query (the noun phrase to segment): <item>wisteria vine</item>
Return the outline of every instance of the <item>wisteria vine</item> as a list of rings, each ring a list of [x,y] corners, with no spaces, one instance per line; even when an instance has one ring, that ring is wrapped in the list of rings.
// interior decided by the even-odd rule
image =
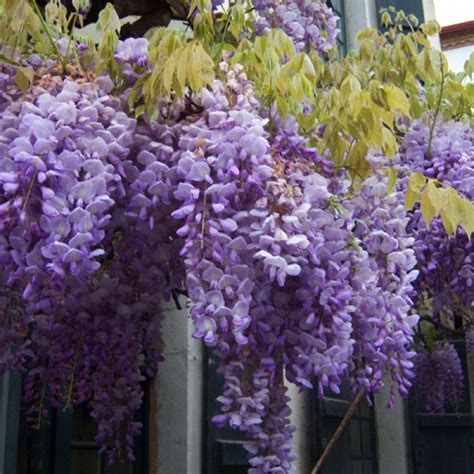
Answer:
[[[131,91],[153,70],[145,37],[118,42],[111,55],[122,76],[119,83],[88,70],[78,54],[66,75],[57,61],[36,56],[14,58],[35,72],[33,81],[21,91],[16,64],[0,64],[0,370],[23,371],[31,421],[39,427],[49,407],[72,407],[86,403],[98,425],[97,441],[113,460],[133,457],[133,438],[142,428],[133,418],[143,399],[143,381],[156,375],[163,350],[161,331],[165,303],[184,293],[188,298],[196,336],[215,352],[225,384],[214,423],[246,432],[251,473],[290,472],[294,458],[286,381],[322,396],[329,391],[339,393],[345,380],[369,398],[389,382],[392,404],[397,392],[405,398],[415,381],[428,411],[440,411],[459,402],[463,377],[459,355],[440,335],[464,333],[473,354],[472,306],[474,285],[471,240],[461,228],[449,237],[438,216],[427,229],[418,205],[408,212],[403,195],[411,172],[420,172],[474,200],[472,128],[466,123],[412,121],[402,135],[400,150],[393,161],[371,149],[365,158],[371,172],[355,189],[347,169],[336,164],[327,150],[319,149],[325,126],[305,131],[294,115],[284,116],[263,100],[242,64],[233,64],[231,54],[218,64],[218,75],[209,88],[157,100],[157,117],[131,113]],[[326,52],[336,44],[337,19],[325,1],[254,2],[255,35],[262,35],[272,28],[282,28],[293,41],[297,51]],[[392,187],[385,172],[388,165],[399,174],[398,186]],[[423,322],[443,331],[424,334]],[[90,48],[81,42],[78,53]]]

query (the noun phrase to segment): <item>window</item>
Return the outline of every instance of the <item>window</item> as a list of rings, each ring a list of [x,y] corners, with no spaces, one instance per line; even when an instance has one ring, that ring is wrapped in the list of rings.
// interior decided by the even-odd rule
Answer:
[[[148,472],[147,464],[148,456],[147,450],[148,426],[148,402],[147,395],[136,419],[144,424],[141,436],[135,440],[135,462],[109,466],[106,458],[98,453],[98,447],[95,442],[96,424],[89,415],[86,408],[79,408],[72,412],[66,412],[62,410],[51,410],[47,419],[43,421],[41,430],[34,430],[26,421],[26,408],[21,401],[21,380],[17,374],[8,374],[0,379],[0,474],[144,474]]]
[[[442,474],[446,473],[469,474],[474,473],[474,416],[471,403],[469,389],[469,378],[474,376],[468,370],[465,340],[451,341],[460,355],[465,375],[464,394],[462,402],[456,411],[452,410],[445,414],[429,414],[424,411],[417,395],[415,386],[410,399],[410,426],[411,442],[413,449],[414,474]]]
[[[340,19],[338,25],[340,32],[337,39],[337,43],[339,51],[341,55],[345,55],[347,52],[347,45],[345,17],[345,13],[344,0],[332,0],[327,3],[334,11]]]
[[[375,436],[375,428],[374,409],[368,405],[366,401],[362,399],[348,424],[344,430],[322,468],[322,474],[377,474],[377,458]],[[315,464],[340,424],[348,409],[354,396],[346,384],[340,395],[329,395],[318,401],[315,396],[313,403],[313,463]]]
[[[380,9],[385,8],[392,6],[397,10],[403,10],[406,15],[413,14],[418,18],[420,24],[424,22],[424,18],[423,1],[421,0],[376,0],[377,12],[379,14]],[[380,27],[380,15],[378,15],[379,25]]]
[[[17,469],[18,438],[20,415],[21,378],[18,374],[9,373],[0,378],[0,474],[15,473]]]
[[[247,452],[243,447],[245,436],[242,432],[228,428],[221,429],[215,426],[211,420],[214,415],[218,413],[220,406],[216,399],[222,392],[224,382],[223,377],[217,373],[217,362],[211,355],[209,350],[206,350],[205,365],[205,379],[203,419],[204,423],[203,444],[204,449],[203,456],[203,474],[247,474],[249,468]]]

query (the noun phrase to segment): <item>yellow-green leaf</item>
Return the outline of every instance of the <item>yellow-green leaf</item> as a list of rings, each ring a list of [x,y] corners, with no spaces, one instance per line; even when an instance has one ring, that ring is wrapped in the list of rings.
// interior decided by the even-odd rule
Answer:
[[[438,194],[438,190],[431,179],[425,188],[420,200],[420,204],[421,212],[427,228],[429,228],[433,219],[438,215],[441,209],[442,205]]]
[[[186,80],[188,76],[189,68],[191,62],[190,59],[191,49],[188,44],[182,51],[179,55],[179,60],[177,61],[177,65],[176,72],[177,80],[182,90],[185,88]]]
[[[413,191],[411,187],[409,187],[406,192],[405,195],[405,205],[407,209],[408,210],[412,210],[415,204],[419,199],[420,197],[420,193],[418,192]]]
[[[170,92],[172,87],[173,79],[176,69],[177,64],[178,62],[179,54],[176,54],[169,58],[165,65],[163,69],[163,85],[165,89],[168,93]]]
[[[443,226],[448,235],[449,236],[453,235],[456,231],[456,227],[454,223],[449,215],[445,210],[441,210],[441,215]]]
[[[455,228],[463,222],[465,217],[464,212],[464,208],[463,199],[457,191],[450,187],[443,190],[444,203],[443,208],[449,216],[449,217]]]
[[[15,77],[15,81],[19,89],[23,92],[25,92],[29,87],[34,76],[34,72],[33,69],[26,67],[20,67],[19,69],[18,67]]]
[[[390,194],[394,191],[396,185],[397,177],[397,172],[394,168],[390,168],[388,171],[388,182],[387,193]]]
[[[409,187],[413,192],[418,193],[422,190],[426,183],[426,179],[424,175],[422,173],[416,172],[418,173],[412,173],[409,180]]]
[[[466,199],[463,199],[464,213],[464,220],[461,225],[465,231],[470,241],[471,236],[474,231],[474,206],[471,202]]]
[[[279,96],[278,96],[276,100],[278,112],[282,117],[287,117],[289,112],[289,108],[288,104],[286,100]]]
[[[393,158],[397,152],[398,148],[397,142],[394,135],[393,134],[388,128],[384,127],[382,127],[383,145],[383,150],[385,153],[389,158]]]
[[[341,85],[341,92],[348,98],[352,96],[353,95],[355,95],[359,94],[361,90],[361,86],[359,81],[356,77],[352,75],[348,75],[344,80]]]
[[[410,104],[408,99],[404,92],[401,89],[391,84],[385,86],[384,90],[387,96],[387,101],[390,108],[394,110],[401,110],[405,115],[410,116]]]

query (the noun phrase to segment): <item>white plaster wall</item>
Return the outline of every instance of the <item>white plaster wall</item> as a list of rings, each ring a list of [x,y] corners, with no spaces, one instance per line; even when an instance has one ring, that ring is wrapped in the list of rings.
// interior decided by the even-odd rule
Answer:
[[[425,21],[433,20],[437,20],[436,13],[435,4],[435,0],[423,0],[423,9]],[[438,49],[441,49],[439,35],[435,35],[428,38],[433,46]]]
[[[474,5],[473,0],[432,0],[435,8],[438,22],[443,26],[466,22],[469,21],[474,20]]]
[[[469,59],[470,54],[474,53],[474,45],[467,46],[443,51],[448,60],[449,68],[456,72],[462,72],[464,69],[464,65],[465,61]],[[473,6],[474,9],[474,3]]]
[[[377,28],[377,10],[375,0],[350,0],[345,2],[345,19],[347,36],[348,50],[357,49],[356,36],[361,30],[368,27],[373,28]]]

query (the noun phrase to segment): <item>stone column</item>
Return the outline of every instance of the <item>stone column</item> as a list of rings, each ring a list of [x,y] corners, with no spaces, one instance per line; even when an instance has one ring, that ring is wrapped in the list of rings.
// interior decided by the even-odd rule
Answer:
[[[390,393],[390,388],[388,384],[383,389],[375,398],[376,432],[379,467],[379,472],[385,474],[409,474],[409,453],[407,440],[406,405],[401,397],[397,395],[393,409],[386,408]]]
[[[181,303],[183,307],[181,311],[170,305],[163,325],[164,351],[165,361],[159,365],[159,372],[150,389],[150,474],[196,474],[201,472],[202,456],[202,429],[203,389],[203,349],[201,341],[192,338],[193,329],[192,322],[187,314],[186,302],[182,298]]]

